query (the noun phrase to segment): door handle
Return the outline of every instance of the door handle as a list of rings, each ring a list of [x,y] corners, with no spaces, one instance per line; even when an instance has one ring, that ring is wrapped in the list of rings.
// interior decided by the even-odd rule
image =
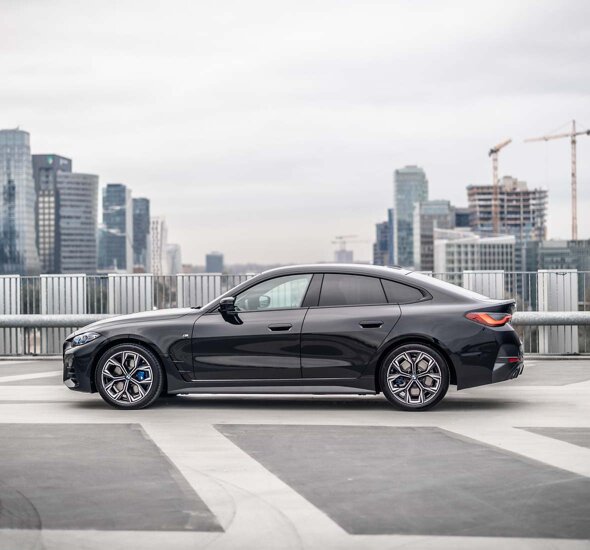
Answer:
[[[358,324],[363,328],[379,328],[383,325],[383,321],[362,321]]]
[[[272,324],[268,326],[269,330],[274,332],[283,331],[288,331],[292,328],[292,324]]]

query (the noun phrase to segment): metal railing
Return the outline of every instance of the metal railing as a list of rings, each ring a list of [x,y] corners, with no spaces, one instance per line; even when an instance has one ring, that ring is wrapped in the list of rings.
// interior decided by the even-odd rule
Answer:
[[[43,275],[35,277],[0,276],[0,355],[47,354],[61,354],[61,343],[68,333],[95,320],[109,316],[164,308],[203,305],[255,274],[190,274],[158,276],[150,274],[110,274],[106,275]],[[590,312],[590,273],[572,270],[534,272],[468,271],[460,273],[428,273],[433,276],[498,299],[516,299],[517,311],[513,323],[521,338],[527,353],[590,353],[590,327],[575,312]],[[563,313],[573,315],[564,318]]]

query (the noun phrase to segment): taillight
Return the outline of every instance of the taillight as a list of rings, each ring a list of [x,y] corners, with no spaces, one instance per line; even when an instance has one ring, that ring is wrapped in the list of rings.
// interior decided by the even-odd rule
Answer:
[[[495,327],[503,326],[511,320],[512,316],[511,314],[503,313],[477,312],[470,312],[465,315],[465,317],[473,321],[486,326]]]

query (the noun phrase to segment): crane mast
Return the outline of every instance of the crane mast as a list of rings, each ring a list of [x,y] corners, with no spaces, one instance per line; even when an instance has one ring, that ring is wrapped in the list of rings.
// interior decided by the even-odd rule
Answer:
[[[492,219],[493,231],[494,237],[498,235],[500,230],[499,225],[499,180],[498,161],[499,151],[511,143],[513,139],[508,139],[491,148],[488,154],[492,158],[493,186],[492,211]]]
[[[577,131],[575,120],[572,120],[572,127],[571,132],[558,134],[526,139],[525,142],[549,141],[549,140],[569,137],[571,146],[571,229],[572,239],[577,241],[578,235],[577,210],[577,136],[582,135],[590,135],[590,130],[581,131]]]

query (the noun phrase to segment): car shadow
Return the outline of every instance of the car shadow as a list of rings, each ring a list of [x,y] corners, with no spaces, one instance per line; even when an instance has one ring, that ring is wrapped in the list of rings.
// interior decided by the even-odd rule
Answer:
[[[380,411],[405,414],[412,414],[412,412],[401,411],[393,406],[382,396],[294,396],[260,395],[198,395],[194,394],[160,398],[150,408],[151,410],[207,409],[264,410],[286,410],[299,411],[306,410],[329,411],[335,410],[342,411],[347,410]],[[433,409],[432,413],[440,413],[462,411],[500,411],[520,409],[531,405],[525,401],[508,400],[499,396],[494,398],[462,396],[452,393]],[[99,398],[88,400],[77,400],[72,406],[87,409],[111,408]],[[429,411],[417,411],[413,414],[428,414]]]
[[[402,411],[389,403],[383,395],[346,395],[258,394],[183,394],[170,397],[161,397],[150,406],[148,410],[177,409],[214,409],[259,410],[314,410],[323,411],[337,410],[342,411],[346,410],[385,411],[396,413],[421,414],[463,411],[501,411],[521,409],[535,406],[532,402],[507,397],[499,392],[491,392],[489,396],[471,396],[452,388],[440,404],[426,411]],[[106,404],[97,393],[90,398],[77,399],[69,404],[73,407],[91,410],[105,409],[116,411],[117,409]]]

